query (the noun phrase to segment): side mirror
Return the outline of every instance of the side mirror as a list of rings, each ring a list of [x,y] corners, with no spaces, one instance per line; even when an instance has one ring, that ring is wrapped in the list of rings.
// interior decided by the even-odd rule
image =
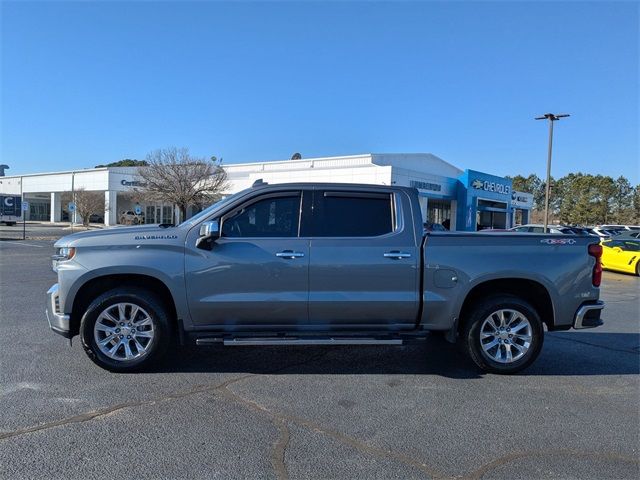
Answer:
[[[210,249],[211,243],[217,239],[220,235],[219,223],[217,220],[213,220],[202,223],[199,230],[199,237],[196,242],[196,247],[201,248],[205,248]]]

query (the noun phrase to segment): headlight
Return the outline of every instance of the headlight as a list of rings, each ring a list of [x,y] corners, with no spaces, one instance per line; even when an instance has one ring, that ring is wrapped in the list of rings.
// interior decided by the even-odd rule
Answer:
[[[74,257],[76,249],[73,247],[62,247],[58,249],[58,260],[60,260],[64,261],[72,259]]]

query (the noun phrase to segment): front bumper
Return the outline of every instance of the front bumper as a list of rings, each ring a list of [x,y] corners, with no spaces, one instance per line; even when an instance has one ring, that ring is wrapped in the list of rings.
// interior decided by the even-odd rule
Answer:
[[[573,327],[575,329],[579,329],[592,328],[600,326],[604,323],[600,316],[602,310],[605,306],[605,302],[598,301],[594,303],[584,304],[576,311]]]
[[[60,305],[58,292],[59,288],[58,284],[54,284],[47,292],[47,297],[45,314],[50,327],[53,331],[67,338],[70,338],[70,316],[59,312]]]

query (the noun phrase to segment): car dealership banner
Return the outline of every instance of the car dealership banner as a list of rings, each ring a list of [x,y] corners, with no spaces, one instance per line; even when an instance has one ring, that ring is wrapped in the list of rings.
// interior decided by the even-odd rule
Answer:
[[[0,198],[0,213],[3,215],[8,215],[21,216],[21,196],[8,196],[2,195]]]

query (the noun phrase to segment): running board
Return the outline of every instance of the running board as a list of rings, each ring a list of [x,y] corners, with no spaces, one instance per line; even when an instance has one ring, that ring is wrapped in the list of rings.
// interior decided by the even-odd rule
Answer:
[[[195,341],[197,345],[209,345],[222,343],[226,346],[246,346],[291,345],[402,345],[404,340],[396,338],[390,339],[362,338],[303,338],[295,337],[291,338],[283,337],[252,337],[240,338],[227,338],[223,339],[217,338],[199,338]]]

